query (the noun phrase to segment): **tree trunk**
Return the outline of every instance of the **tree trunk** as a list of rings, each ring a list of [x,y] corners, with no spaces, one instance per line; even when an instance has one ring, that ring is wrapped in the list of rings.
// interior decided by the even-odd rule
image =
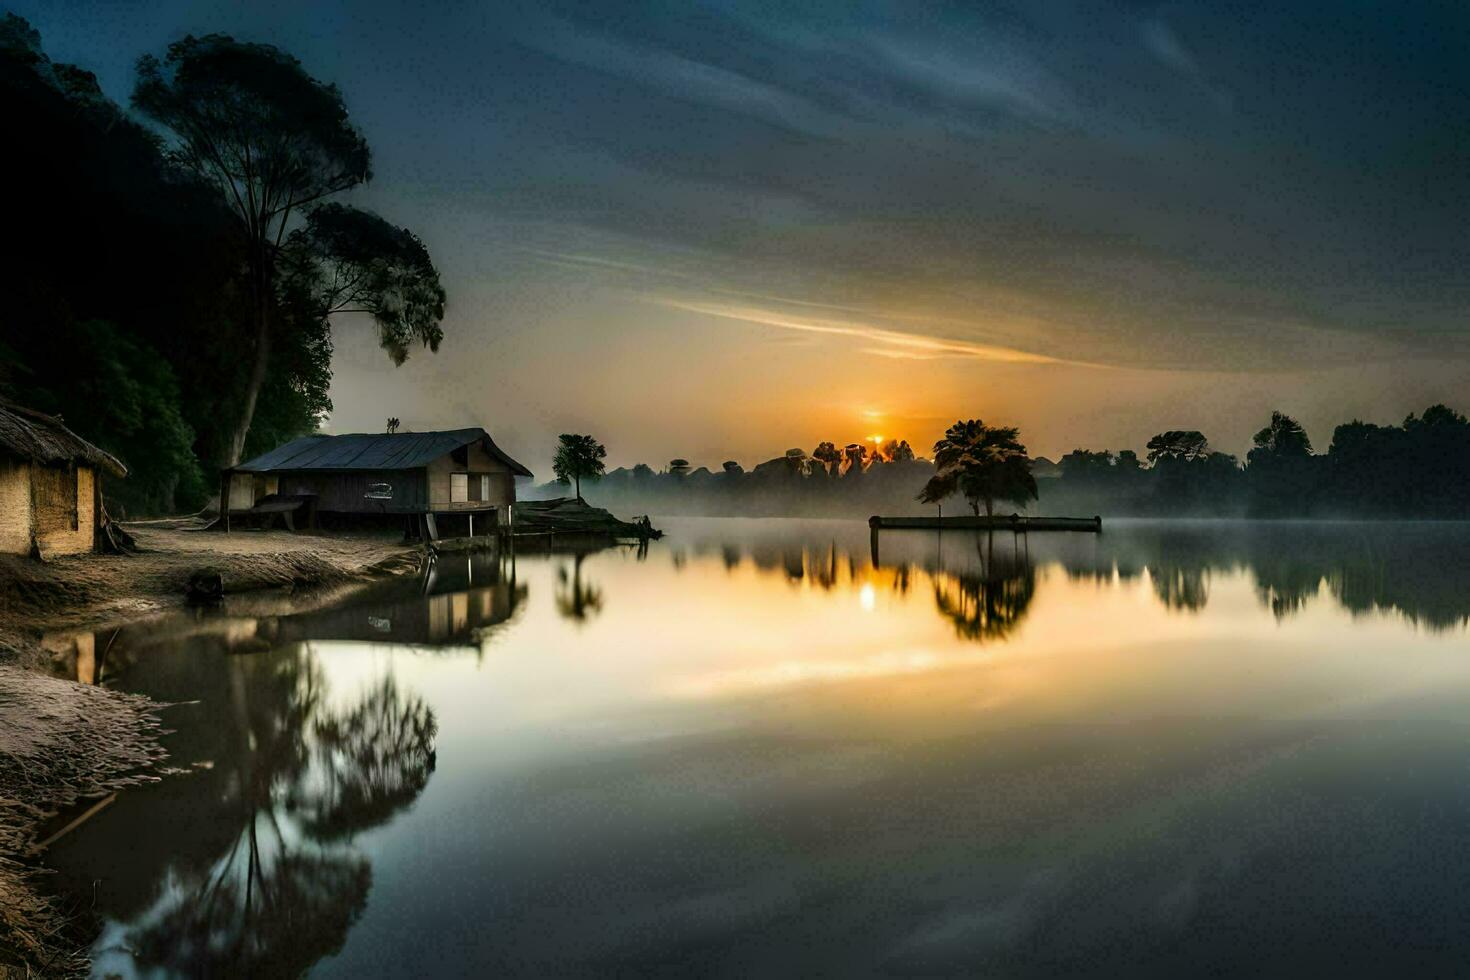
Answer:
[[[575,489],[577,499],[579,502],[583,499],[580,492],[580,474],[574,475]]]
[[[256,331],[254,358],[240,404],[239,414],[231,436],[226,465],[232,467],[240,462],[259,396],[267,371],[270,355],[270,296],[269,275],[264,269],[264,259],[252,277],[255,284],[253,299]]]

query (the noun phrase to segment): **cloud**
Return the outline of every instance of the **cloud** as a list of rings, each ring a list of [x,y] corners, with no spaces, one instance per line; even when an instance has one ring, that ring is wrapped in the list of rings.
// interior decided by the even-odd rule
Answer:
[[[928,359],[955,357],[1006,363],[1049,364],[1065,363],[1058,358],[1012,348],[888,329],[862,321],[813,316],[760,306],[689,300],[667,297],[652,297],[651,301],[663,306],[720,318],[760,324],[794,331],[852,337],[880,346],[859,348],[864,352],[893,358]]]
[[[1183,74],[1199,77],[1201,72],[1197,61],[1168,25],[1159,20],[1151,20],[1144,23],[1141,30],[1145,47],[1163,64]]]
[[[554,56],[627,78],[685,102],[713,106],[800,133],[833,138],[846,138],[851,121],[841,114],[830,111],[796,93],[709,62],[650,46],[636,46],[619,39],[587,34],[566,26],[554,32],[544,50]]]
[[[900,42],[876,36],[869,41],[871,48],[904,78],[950,104],[980,106],[1003,112],[1014,118],[1045,129],[1071,122],[1076,117],[1064,86],[1043,67],[1015,47],[994,43],[978,44],[959,50],[928,43]]]

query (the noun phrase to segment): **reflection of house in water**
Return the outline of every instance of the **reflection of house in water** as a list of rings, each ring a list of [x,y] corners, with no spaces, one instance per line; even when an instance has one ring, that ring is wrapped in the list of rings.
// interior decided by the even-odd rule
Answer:
[[[513,565],[488,555],[441,560],[425,581],[384,583],[342,606],[280,617],[269,626],[263,621],[259,633],[274,644],[321,640],[353,641],[426,646],[470,645],[481,639],[483,633],[509,620],[527,597],[526,586],[516,584]]]

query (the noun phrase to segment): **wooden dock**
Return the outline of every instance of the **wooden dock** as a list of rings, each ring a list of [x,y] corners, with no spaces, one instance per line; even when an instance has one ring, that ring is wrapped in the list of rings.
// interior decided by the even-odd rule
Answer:
[[[1085,518],[1007,515],[988,517],[963,516],[941,517],[893,517],[873,516],[868,520],[872,531],[906,529],[1012,531],[1022,533],[1033,531],[1066,531],[1100,533],[1103,527],[1100,516]]]

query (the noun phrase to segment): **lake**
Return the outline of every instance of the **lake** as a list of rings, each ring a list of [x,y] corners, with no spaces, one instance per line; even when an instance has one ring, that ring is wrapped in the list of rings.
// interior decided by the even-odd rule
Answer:
[[[1355,974],[1462,972],[1470,945],[1470,526],[1109,522],[1104,535],[884,532],[876,550],[861,522],[663,520],[664,541],[579,555],[446,557],[428,581],[387,581],[327,607],[277,617],[191,613],[96,635],[86,662],[62,665],[165,702],[171,763],[184,772],[120,797],[49,850],[50,882],[96,910],[105,925],[93,952],[98,975],[538,976],[700,974],[733,976]]]

